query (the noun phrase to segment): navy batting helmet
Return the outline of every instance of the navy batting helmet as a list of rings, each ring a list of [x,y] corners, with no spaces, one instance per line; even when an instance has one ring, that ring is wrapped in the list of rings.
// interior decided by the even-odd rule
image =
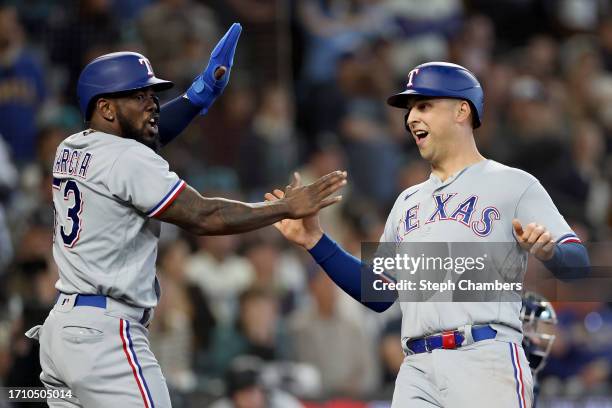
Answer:
[[[415,96],[443,97],[463,99],[469,102],[473,111],[474,123],[474,128],[480,127],[484,108],[484,97],[482,88],[475,75],[465,68],[459,65],[445,62],[430,62],[419,65],[408,74],[407,90],[387,98],[387,103],[392,106],[405,109],[409,100]]]
[[[80,74],[77,87],[77,92],[80,110],[87,121],[91,113],[93,101],[99,96],[151,87],[158,92],[172,87],[173,83],[156,77],[148,59],[139,53],[131,52],[115,52],[98,57],[89,63]]]

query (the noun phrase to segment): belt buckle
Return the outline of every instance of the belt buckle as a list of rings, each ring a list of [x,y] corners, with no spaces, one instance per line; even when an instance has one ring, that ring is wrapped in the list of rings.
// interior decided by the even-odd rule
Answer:
[[[442,348],[445,349],[455,349],[458,347],[456,343],[455,335],[456,331],[452,330],[454,331],[446,331],[442,332],[441,336],[442,338]]]

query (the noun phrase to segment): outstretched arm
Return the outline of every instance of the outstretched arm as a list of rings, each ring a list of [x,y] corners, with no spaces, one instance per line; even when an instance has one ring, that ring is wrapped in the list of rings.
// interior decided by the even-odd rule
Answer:
[[[183,95],[172,100],[161,106],[159,129],[161,144],[165,145],[171,141],[184,130],[197,114],[205,115],[217,97],[221,95],[229,81],[234,55],[242,29],[240,23],[234,23],[214,48],[207,66],[202,73],[195,78],[192,84]]]
[[[272,224],[285,218],[298,218],[310,215],[325,207],[340,201],[339,197],[328,197],[346,184],[344,172],[336,171],[320,178],[309,186],[299,186],[296,180],[286,188],[284,199],[273,202],[247,203],[219,198],[206,198],[190,187],[186,187],[165,211],[156,216],[162,221],[172,223],[198,235],[225,235],[246,232]]]
[[[344,291],[356,300],[372,310],[380,313],[386,310],[394,303],[393,301],[377,302],[364,301],[362,297],[362,283],[372,286],[373,281],[381,278],[372,272],[368,266],[363,264],[360,260],[348,253],[324,233],[320,226],[318,212],[310,216],[295,220],[285,219],[274,224],[277,229],[289,240],[307,249],[316,262],[320,265],[334,282]],[[278,189],[265,195],[266,200],[271,203],[281,201],[286,195]],[[396,291],[393,296],[397,297]]]

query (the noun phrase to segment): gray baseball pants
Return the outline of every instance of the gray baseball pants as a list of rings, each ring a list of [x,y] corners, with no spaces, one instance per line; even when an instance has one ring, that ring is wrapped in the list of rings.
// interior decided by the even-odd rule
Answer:
[[[70,389],[74,398],[61,400],[47,400],[51,408],[101,407],[154,408],[167,408],[171,406],[167,385],[158,363],[149,346],[146,326],[148,322],[142,322],[144,309],[130,306],[107,297],[106,308],[74,305],[77,295],[60,294],[57,302],[42,326],[37,326],[27,331],[26,336],[39,339],[40,345],[41,381],[47,389]]]
[[[533,399],[533,382],[528,361],[520,344],[492,339],[481,341],[452,350],[442,349],[406,356],[396,379],[392,408],[432,408],[436,407],[459,408],[499,407],[504,408],[531,408]]]

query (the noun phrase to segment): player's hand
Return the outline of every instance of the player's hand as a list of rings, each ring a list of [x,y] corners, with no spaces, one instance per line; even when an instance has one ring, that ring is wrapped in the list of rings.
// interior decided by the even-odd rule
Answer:
[[[208,64],[204,71],[197,77],[186,92],[188,99],[196,105],[202,108],[199,114],[204,115],[218,96],[222,93],[229,81],[230,73],[236,48],[242,29],[240,23],[234,23],[218,43],[213,50]]]
[[[320,225],[318,213],[301,219],[285,219],[275,223],[274,226],[285,238],[294,243],[310,249],[319,241],[323,234],[323,232]],[[271,193],[266,193],[265,196],[266,201],[275,201],[284,198],[284,192],[280,190],[276,189]]]
[[[321,209],[338,202],[342,199],[343,196],[329,197],[346,184],[346,172],[336,171],[323,176],[309,185],[303,186],[301,180],[299,173],[295,173],[291,184],[286,187],[282,200],[287,204],[288,208],[289,218],[296,219],[302,218],[316,213]]]
[[[274,224],[274,227],[279,230],[284,237],[293,242],[307,249],[311,249],[319,240],[323,235],[323,231],[320,226],[318,213],[319,209],[338,202],[342,199],[342,195],[337,197],[327,198],[321,202],[320,208],[313,213],[300,219],[285,219]],[[279,190],[275,190],[271,193],[266,193],[265,197],[266,201],[273,201],[285,199],[285,192]],[[297,188],[301,188],[301,181],[299,173],[295,173],[293,183],[286,189],[295,192]],[[333,186],[334,192],[346,184],[346,172],[341,172],[342,178]],[[326,176],[324,176],[309,186],[313,186],[318,183],[322,183],[331,175],[336,173],[331,173]],[[326,182],[333,181],[328,178]]]
[[[527,224],[524,229],[520,221],[517,219],[513,219],[512,223],[516,238],[522,248],[528,251],[541,261],[546,261],[551,259],[554,254],[555,242],[546,227],[535,223]]]

